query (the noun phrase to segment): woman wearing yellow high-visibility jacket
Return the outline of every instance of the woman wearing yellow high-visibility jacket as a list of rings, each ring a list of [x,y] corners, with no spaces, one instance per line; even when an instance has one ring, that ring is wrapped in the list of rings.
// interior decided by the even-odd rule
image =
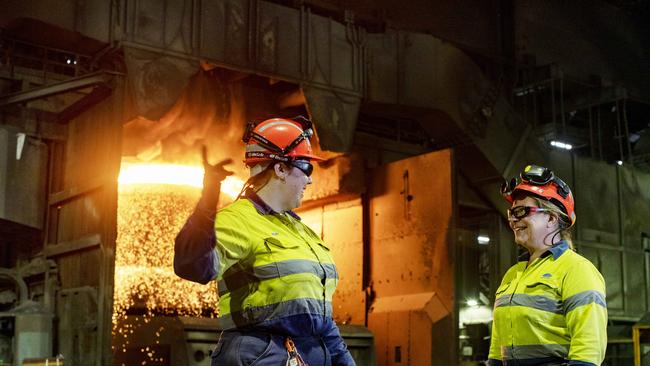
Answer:
[[[502,186],[502,193],[511,206],[508,210],[509,225],[513,231],[516,243],[528,250],[515,265],[508,270],[496,292],[491,342],[488,365],[600,365],[604,359],[607,342],[607,315],[604,279],[592,263],[574,251],[569,230],[575,222],[574,201],[570,188],[549,169],[529,164],[519,176]]]
[[[224,329],[211,356],[212,366],[281,366],[288,365],[355,366],[354,361],[333,319],[332,297],[338,281],[338,273],[328,246],[292,210],[300,206],[306,186],[311,184],[312,162],[324,160],[313,154],[310,142],[312,134],[311,122],[303,118],[272,118],[257,124],[250,123],[244,137],[246,148],[245,163],[250,169],[250,178],[236,201],[216,212],[220,181],[230,174],[223,166],[228,160],[211,166],[204,153],[204,188],[198,205],[175,239],[174,272],[183,278],[204,284],[216,279],[219,295],[219,324]]]

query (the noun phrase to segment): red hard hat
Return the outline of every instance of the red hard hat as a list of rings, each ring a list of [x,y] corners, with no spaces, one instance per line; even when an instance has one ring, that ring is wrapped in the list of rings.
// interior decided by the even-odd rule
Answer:
[[[534,165],[528,165],[520,175],[519,179],[514,178],[509,182],[505,182],[502,188],[502,193],[504,197],[511,204],[514,200],[513,196],[516,191],[525,191],[543,199],[550,201],[563,210],[570,220],[572,225],[575,223],[576,219],[574,198],[568,185],[554,174],[550,169]]]
[[[299,159],[322,161],[324,159],[313,154],[310,139],[313,133],[310,121],[304,118],[289,119],[285,118],[272,118],[255,125],[250,124],[243,139],[247,144],[245,161],[246,165],[251,166],[257,163],[272,160],[281,161],[286,162]]]

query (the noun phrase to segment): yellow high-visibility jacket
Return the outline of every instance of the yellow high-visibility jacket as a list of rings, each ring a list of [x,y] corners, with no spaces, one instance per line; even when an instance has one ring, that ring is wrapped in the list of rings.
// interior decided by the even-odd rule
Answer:
[[[216,223],[216,249],[219,259],[217,277],[218,284],[220,313],[218,318],[222,327],[226,329],[250,325],[297,315],[309,315],[315,317],[332,317],[332,297],[338,282],[338,274],[330,251],[321,238],[291,213],[281,214],[273,213],[261,214],[250,199],[240,199],[218,212]]]
[[[521,257],[519,262],[508,270],[496,292],[491,342],[488,365],[541,365],[565,362],[571,365],[600,365],[604,358],[607,344],[607,312],[605,296],[605,283],[603,277],[590,261],[571,250],[565,241],[561,241],[528,266],[528,255]]]
[[[308,228],[293,211],[277,213],[249,189],[243,197],[219,211],[214,222],[214,208],[206,207],[201,201],[176,237],[174,251],[174,269],[176,274],[185,279],[204,284],[216,278],[220,297],[219,301],[220,311],[218,319],[222,329],[236,329],[235,334],[264,334],[278,336],[289,336],[302,340],[295,343],[302,354],[318,355],[318,349],[325,345],[333,366],[353,366],[354,361],[343,340],[332,316],[332,297],[338,281],[338,274],[329,249],[317,234]],[[287,350],[275,349],[264,355],[271,357],[279,351],[285,357]]]

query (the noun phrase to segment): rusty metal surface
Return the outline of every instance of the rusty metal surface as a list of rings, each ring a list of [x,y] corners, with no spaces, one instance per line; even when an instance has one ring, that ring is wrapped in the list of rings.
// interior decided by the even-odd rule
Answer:
[[[298,212],[302,219],[315,233],[319,234],[331,250],[336,264],[339,276],[339,282],[333,299],[334,317],[338,324],[365,324],[365,295],[362,284],[363,252],[362,229],[362,210],[361,201],[359,197],[335,203],[324,203]]]
[[[117,189],[117,177],[120,163],[123,90],[122,80],[118,79],[110,97],[70,121],[66,143],[54,147],[52,155],[52,172],[49,189],[50,196],[45,239],[45,250],[59,253],[55,259],[58,267],[61,292],[68,295],[59,298],[61,302],[57,306],[57,315],[60,319],[58,343],[57,347],[71,365],[111,365],[111,325],[116,227]],[[68,245],[93,235],[99,236],[99,246],[94,245],[72,251],[60,251],[57,244]],[[92,303],[86,303],[85,297],[76,296],[78,287],[94,294]],[[77,343],[75,333],[85,340]]]
[[[362,208],[360,199],[325,205],[323,209],[323,240],[331,246],[339,274],[339,283],[333,299],[334,312],[337,323],[346,324],[365,324],[365,296],[362,284],[363,253],[362,230]]]
[[[329,160],[326,164],[316,166],[312,178],[313,184],[309,185],[305,193],[304,201],[307,206],[310,205],[310,201],[315,201],[332,198],[338,196],[357,196],[364,191],[364,173],[363,160],[357,155],[344,155]]]
[[[373,249],[373,287],[379,297],[401,294],[427,292],[434,288],[450,294],[446,304],[451,307],[453,285],[439,280],[452,278],[450,272],[450,256],[448,238],[452,215],[451,152],[447,150],[410,158],[386,165],[376,170],[372,176],[371,199],[371,238]]]
[[[433,361],[432,349],[439,347],[456,349],[455,322],[443,326],[447,339],[432,338],[433,330],[443,318],[453,317],[455,296],[453,255],[450,231],[453,224],[452,154],[448,149],[391,163],[375,169],[370,180],[370,206],[371,286],[375,297],[368,315],[368,325],[375,335],[379,365],[405,364],[410,365],[430,365]],[[455,362],[453,357],[438,361],[448,364]]]

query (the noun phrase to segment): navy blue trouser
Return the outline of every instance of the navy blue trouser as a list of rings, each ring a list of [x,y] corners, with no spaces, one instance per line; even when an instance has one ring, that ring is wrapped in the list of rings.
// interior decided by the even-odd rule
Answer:
[[[261,332],[224,331],[216,347],[211,355],[212,359],[211,366],[285,366],[288,356],[284,343],[285,336]],[[307,337],[291,337],[303,360],[310,366],[331,366],[332,362],[328,351],[322,338],[315,336]]]

